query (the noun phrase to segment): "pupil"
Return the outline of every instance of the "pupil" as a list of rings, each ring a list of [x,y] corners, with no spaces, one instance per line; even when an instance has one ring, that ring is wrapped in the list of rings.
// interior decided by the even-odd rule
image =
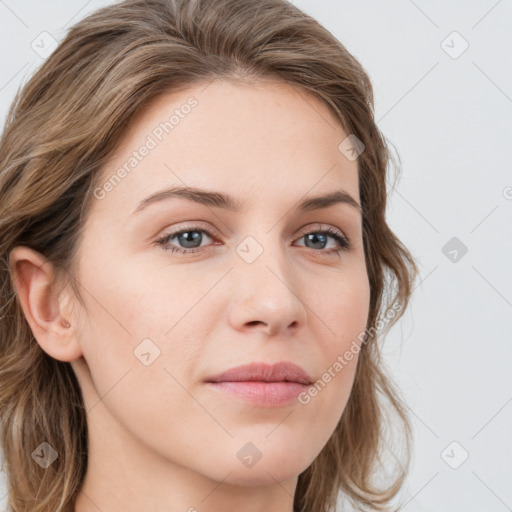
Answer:
[[[196,231],[191,231],[189,232],[185,232],[179,235],[179,239],[180,243],[182,243],[185,248],[195,248],[194,243],[198,242],[199,240],[199,246],[200,244],[202,234]]]
[[[310,241],[314,244],[316,244],[316,246],[312,248],[318,248],[323,249],[325,246],[327,240],[325,239],[327,238],[325,234],[318,234],[312,233],[307,235],[306,236],[308,241]]]

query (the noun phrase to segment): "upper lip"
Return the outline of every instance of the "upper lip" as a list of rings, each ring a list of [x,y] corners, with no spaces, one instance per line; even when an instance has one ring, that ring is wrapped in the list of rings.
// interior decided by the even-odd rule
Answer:
[[[290,362],[279,362],[274,364],[258,363],[252,363],[235,367],[206,379],[206,382],[229,382],[252,381],[275,382],[295,382],[303,384],[311,384],[314,380],[299,366]]]

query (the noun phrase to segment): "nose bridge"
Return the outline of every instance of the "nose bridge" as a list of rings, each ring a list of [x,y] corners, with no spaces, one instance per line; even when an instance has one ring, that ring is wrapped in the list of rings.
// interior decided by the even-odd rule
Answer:
[[[292,325],[302,324],[305,313],[304,306],[299,296],[300,277],[294,273],[294,269],[287,258],[286,247],[278,234],[278,229],[267,232],[262,229],[253,235],[246,236],[236,247],[236,257],[234,273],[233,301],[234,305],[232,320],[239,328],[248,323],[261,322],[266,325],[268,330],[275,332]]]
[[[293,269],[287,260],[286,248],[276,229],[271,230],[267,232],[262,228],[256,233],[246,236],[236,247],[237,258],[236,265],[240,273],[240,277],[246,276],[246,278],[251,279],[256,278],[256,283],[271,285],[279,282],[281,286],[285,286],[284,282],[291,280]]]

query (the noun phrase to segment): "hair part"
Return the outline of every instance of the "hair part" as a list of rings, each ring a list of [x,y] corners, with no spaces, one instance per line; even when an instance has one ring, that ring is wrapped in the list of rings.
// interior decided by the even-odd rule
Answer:
[[[134,115],[157,96],[216,79],[255,81],[274,78],[315,96],[329,107],[347,134],[354,134],[366,147],[358,158],[359,185],[363,217],[363,240],[371,293],[367,330],[376,325],[382,313],[398,302],[402,307],[386,325],[392,327],[405,312],[417,271],[414,260],[386,223],[386,177],[391,153],[374,119],[373,91],[369,77],[360,64],[332,34],[312,18],[284,0],[128,0],[98,10],[72,27],[62,42],[14,98],[0,143],[0,256],[3,263],[0,269],[0,420],[3,461],[10,487],[8,502],[13,512],[72,511],[87,469],[87,421],[80,388],[70,364],[53,359],[39,347],[25,319],[7,262],[11,249],[21,244],[40,252],[55,267],[58,290],[69,284],[82,304],[81,287],[74,276],[81,234],[104,166],[121,141]],[[400,489],[408,470],[411,433],[405,406],[385,371],[378,342],[384,334],[368,336],[362,345],[350,398],[334,433],[312,464],[299,477],[293,506],[296,512],[327,512],[334,509],[340,490],[361,510],[389,510],[389,504]],[[386,422],[391,413],[399,421],[407,458],[389,484],[377,488],[373,475],[385,466],[381,453],[386,442]],[[46,470],[35,464],[30,453],[45,440],[58,452],[58,459]]]

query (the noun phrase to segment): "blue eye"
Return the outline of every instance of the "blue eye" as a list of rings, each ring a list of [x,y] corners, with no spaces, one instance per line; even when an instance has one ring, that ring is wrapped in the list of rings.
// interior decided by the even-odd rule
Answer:
[[[155,242],[162,246],[164,250],[168,250],[172,252],[187,254],[200,252],[209,246],[200,247],[205,234],[208,238],[213,238],[212,234],[207,230],[197,227],[191,227],[168,234]],[[350,250],[352,247],[350,240],[339,232],[331,228],[326,228],[319,230],[311,231],[302,235],[298,240],[304,239],[305,243],[309,243],[313,246],[305,246],[310,250],[330,255],[339,255],[341,252]],[[328,243],[329,238],[335,239],[337,247],[324,250]],[[181,247],[168,243],[174,239],[183,246]]]
[[[174,233],[169,234],[158,240],[157,242],[163,246],[164,250],[169,250],[172,252],[188,253],[193,252],[197,252],[197,249],[203,249],[197,245],[197,244],[202,242],[204,234],[211,237],[210,233],[204,229],[194,228],[187,228],[186,230],[182,230]],[[170,245],[168,242],[176,238],[179,243],[184,245],[184,247],[178,247],[174,245]]]
[[[337,231],[330,228],[326,228],[322,230],[312,231],[299,238],[304,239],[313,244],[317,245],[317,247],[307,247],[311,249],[324,249],[328,242],[328,238],[333,238],[338,245],[338,249],[332,249],[325,251],[320,251],[327,253],[334,253],[338,254],[345,250],[349,250],[351,246],[349,239]]]

